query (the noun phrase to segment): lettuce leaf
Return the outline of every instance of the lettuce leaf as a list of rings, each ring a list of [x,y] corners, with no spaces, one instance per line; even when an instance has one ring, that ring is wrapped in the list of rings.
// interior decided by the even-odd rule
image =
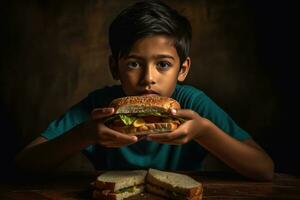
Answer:
[[[134,186],[132,186],[130,187],[121,189],[115,192],[118,194],[119,193],[126,193],[124,192],[133,193],[134,191]]]
[[[106,124],[112,123],[113,121],[117,119],[121,119],[124,124],[126,125],[130,125],[135,121],[136,117],[127,115],[125,114],[116,114],[118,115],[114,115],[105,119],[104,122]]]
[[[119,116],[121,120],[122,120],[125,125],[131,125],[136,119],[136,117],[126,115],[122,114],[119,115]]]

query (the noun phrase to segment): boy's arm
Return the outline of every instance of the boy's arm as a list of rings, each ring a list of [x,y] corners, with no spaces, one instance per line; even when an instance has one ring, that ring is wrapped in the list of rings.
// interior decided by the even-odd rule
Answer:
[[[15,162],[18,169],[24,170],[30,172],[44,172],[52,170],[72,155],[78,152],[87,146],[91,144],[91,141],[87,140],[87,138],[82,137],[81,130],[80,131],[81,125],[72,129],[68,132],[52,140],[49,140],[41,136],[37,138],[24,148],[15,158]]]
[[[209,121],[206,126],[207,132],[194,139],[203,146],[209,151],[229,166],[234,169],[241,174],[247,177],[259,180],[271,180],[273,176],[274,170],[274,166],[273,162],[270,157],[266,154],[262,148],[251,139],[241,142],[232,137],[225,133],[211,122]]]
[[[106,127],[103,122],[104,118],[113,114],[114,110],[112,109],[102,108],[100,109],[95,109],[92,113],[91,120],[77,126],[60,136],[52,140],[48,140],[43,137],[39,137],[23,149],[15,158],[15,163],[18,168],[26,171],[35,172],[44,172],[52,170],[72,155],[78,152],[88,146],[94,144],[98,144],[107,147],[119,147],[128,145],[137,141],[137,137],[125,135]]]
[[[266,154],[262,148],[251,139],[241,142],[227,134],[208,119],[199,116],[195,111],[182,109],[177,111],[172,111],[173,114],[183,118],[188,119],[185,123],[179,126],[175,131],[165,134],[152,134],[147,137],[160,143],[172,144],[177,145],[186,143],[193,139],[208,150],[208,151],[241,174],[252,179],[263,180],[271,180],[274,172],[274,164],[270,157]]]

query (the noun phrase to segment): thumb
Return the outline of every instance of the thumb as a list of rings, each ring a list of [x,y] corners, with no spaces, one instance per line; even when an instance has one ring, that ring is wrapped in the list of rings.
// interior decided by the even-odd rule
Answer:
[[[112,115],[114,112],[114,108],[97,108],[93,110],[92,110],[91,114],[91,118],[94,120],[99,119],[101,119],[108,116]]]

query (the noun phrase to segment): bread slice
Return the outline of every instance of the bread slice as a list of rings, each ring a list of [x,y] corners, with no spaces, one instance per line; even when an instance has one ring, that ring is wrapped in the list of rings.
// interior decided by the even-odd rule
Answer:
[[[183,174],[162,171],[154,169],[149,169],[146,182],[147,182],[147,191],[156,194],[173,199],[201,199],[203,187],[201,183],[200,183],[188,176]]]
[[[130,171],[109,171],[99,175],[93,185],[96,188],[93,192],[93,199],[121,200],[140,193],[144,191],[145,186],[145,182],[147,171],[145,170],[132,170]]]
[[[95,187],[100,190],[111,190],[109,191],[115,192],[121,189],[129,187],[134,186],[140,185],[145,183],[145,179],[147,172],[146,170],[131,170],[129,171],[109,171],[104,173],[97,177],[97,178],[94,184]]]

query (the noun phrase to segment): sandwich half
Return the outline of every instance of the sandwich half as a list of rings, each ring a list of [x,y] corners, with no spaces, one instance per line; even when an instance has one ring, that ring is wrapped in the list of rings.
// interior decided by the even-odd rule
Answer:
[[[145,185],[145,180],[147,172],[146,170],[133,170],[131,171],[109,171],[104,173],[97,177],[97,178],[93,185],[95,189],[93,192],[93,198],[103,200],[101,199],[112,200],[121,200],[138,194],[144,191]]]
[[[146,190],[151,193],[165,197],[169,199],[182,200],[198,200],[202,199],[203,188],[202,184],[188,176],[183,174],[162,171],[154,169],[149,169],[146,180],[147,184],[146,185]]]
[[[109,127],[120,132],[132,135],[146,135],[152,133],[156,133],[169,132],[175,130],[185,120],[174,116],[170,114],[170,109],[181,109],[180,104],[175,100],[171,98],[155,95],[146,95],[144,96],[129,96],[121,98],[116,99],[111,102],[110,107],[113,107],[115,110],[115,114],[105,120],[105,124]]]

